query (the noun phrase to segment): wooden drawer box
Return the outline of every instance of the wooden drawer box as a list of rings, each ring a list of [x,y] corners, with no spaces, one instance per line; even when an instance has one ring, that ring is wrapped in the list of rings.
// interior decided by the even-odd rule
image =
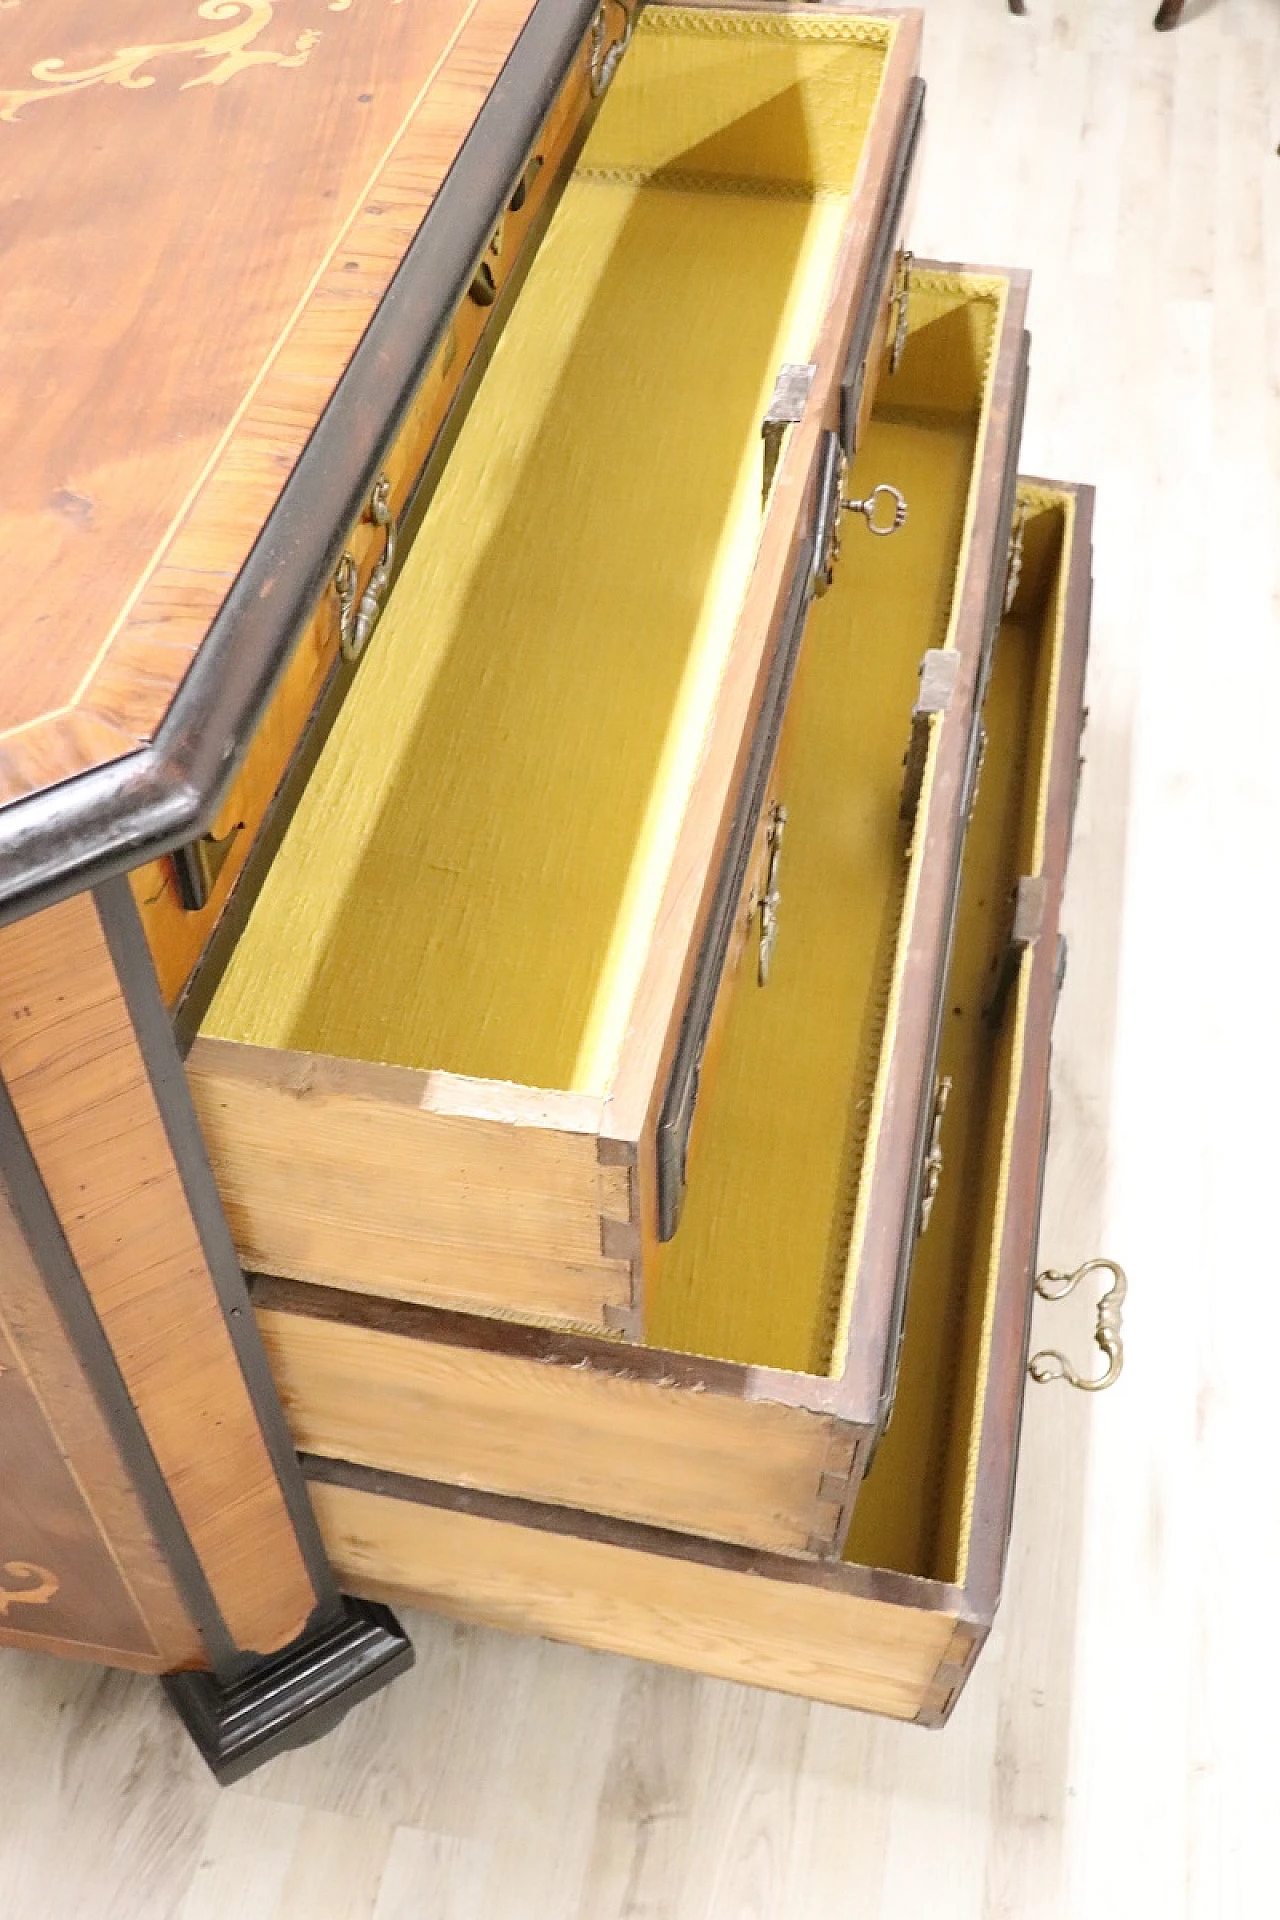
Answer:
[[[461,1618],[568,1640],[934,1725],[946,1719],[987,1632],[1000,1594],[1015,1475],[1048,1109],[1049,1040],[1059,982],[1057,910],[1069,840],[1087,633],[1089,491],[1036,483],[1025,489],[1025,565],[1012,613],[1002,628],[987,705],[990,750],[975,812],[953,966],[943,1064],[955,1087],[947,1116],[947,1157],[959,1176],[941,1184],[933,1221],[916,1254],[896,1413],[860,1499],[841,1560],[819,1564],[433,1482],[313,1455],[304,1462],[329,1552],[349,1587]],[[1007,980],[993,947],[990,909],[1027,870],[1044,882],[1040,937],[1019,949]],[[297,1403],[289,1338],[271,1308],[263,1321],[301,1440],[320,1423]],[[450,1427],[445,1402],[430,1421],[438,1435]],[[998,1016],[983,1011],[1000,985]]]
[[[730,648],[689,718],[688,633],[661,674],[649,639],[654,607],[642,593],[631,609],[643,632],[576,624],[579,602],[613,606],[619,578],[580,535],[582,500],[560,501],[548,521],[538,498],[517,488],[470,589],[484,604],[445,635],[470,649],[458,668],[424,645],[457,559],[428,520],[374,650],[285,841],[189,1062],[189,1075],[242,1259],[252,1268],[411,1301],[654,1338],[639,1301],[639,1272],[660,1272],[655,1141],[685,1010],[699,994],[698,943],[749,774],[753,742],[766,741],[815,570],[812,524],[830,505],[832,427],[811,434],[809,470],[787,504],[784,476],[807,431],[802,423],[778,467],[751,587]],[[954,864],[974,688],[1001,582],[1025,361],[1023,276],[916,273],[902,370],[892,381],[904,419],[870,428],[849,485],[883,479],[897,459],[917,515],[892,542],[849,530],[832,600],[855,640],[861,606],[873,627],[904,595],[911,616],[898,635],[877,806],[894,790],[882,838],[886,954],[901,953],[907,1011],[933,991]],[[488,429],[514,413],[505,377],[527,390],[521,347],[540,344],[538,293],[567,299],[556,247],[568,196],[431,511],[454,534],[479,524],[472,481],[492,467]],[[923,769],[917,872],[936,873],[915,939],[915,891],[894,891],[911,835],[896,817],[921,655],[931,650],[961,662],[943,777]],[[905,1150],[883,1201],[898,1228],[924,1099],[928,1016],[901,1028],[914,1066],[896,1107]],[[611,361],[618,329],[606,327],[609,349],[575,399],[555,466],[599,493],[616,466],[566,449]],[[655,473],[642,492],[664,551],[676,550]],[[582,1050],[602,1005],[607,985],[610,1033],[587,1073]],[[755,591],[769,555],[785,560],[784,585],[761,609]],[[743,485],[759,486],[758,451],[741,460]],[[942,724],[923,719],[932,770]],[[660,573],[640,541],[636,579]],[[493,626],[504,608],[515,626],[500,645]],[[541,548],[555,549],[550,580],[534,564]],[[670,761],[678,721],[688,766]],[[648,863],[647,906],[634,876]],[[873,684],[844,697],[879,701]],[[404,694],[417,674],[421,707]],[[800,507],[804,528],[778,516]],[[744,891],[759,891],[759,859]]]
[[[794,646],[813,574],[811,534],[824,429],[857,433],[844,394],[869,314],[883,319],[884,298],[867,273],[888,273],[908,151],[919,128],[914,36],[895,23],[809,9],[803,15],[658,8],[642,19],[417,537],[370,654],[296,813],[189,1059],[190,1078],[242,1259],[253,1267],[421,1301],[641,1335],[640,1275],[656,1216],[655,1128],[721,855],[778,650]],[[762,506],[762,424],[782,366],[805,369],[801,395]]]
[[[267,1349],[299,1449],[376,1470],[512,1495],[788,1554],[826,1558],[841,1554],[860,1479],[887,1410],[880,1367],[864,1369],[855,1339],[866,1261],[845,1263],[836,1202],[865,1131],[841,1017],[855,1036],[875,995],[852,993],[851,954],[876,942],[831,892],[820,860],[810,873],[801,822],[822,823],[812,796],[829,795],[833,818],[854,832],[858,776],[847,743],[867,709],[846,697],[860,650],[841,625],[839,586],[814,621],[807,675],[794,705],[794,942],[777,944],[777,979],[733,1009],[703,1170],[714,1219],[698,1217],[699,1186],[658,1282],[656,1306],[667,1350],[638,1349],[261,1277],[253,1294]],[[912,1277],[897,1410],[853,1519],[854,1555],[890,1553],[891,1565],[922,1571],[936,1490],[967,1456],[963,1435],[982,1403],[979,1357],[999,1275],[1002,1313],[1022,1324],[1044,1106],[1058,911],[1076,770],[1088,613],[1090,496],[1067,489],[1028,488],[1019,598],[1003,627],[984,711],[988,748],[964,861],[938,1068],[953,1087],[940,1138],[945,1160],[927,1232],[908,1222]],[[1013,929],[1014,900],[1036,897],[1039,924]],[[756,1097],[752,1059],[771,1062],[772,1092]],[[969,1402],[950,1404],[960,1353]],[[900,1478],[919,1488],[909,1501],[898,1494]]]

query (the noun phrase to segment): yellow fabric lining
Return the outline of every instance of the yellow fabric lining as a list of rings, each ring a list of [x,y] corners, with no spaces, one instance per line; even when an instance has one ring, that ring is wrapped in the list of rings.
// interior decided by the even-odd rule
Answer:
[[[918,1245],[911,1278],[906,1334],[894,1416],[858,1501],[846,1551],[848,1559],[962,1584],[967,1575],[1001,1248],[1000,1225],[1006,1210],[1019,1072],[1024,1049],[1032,957],[1024,954],[1002,1023],[997,1031],[982,1017],[1007,923],[1009,890],[1027,866],[1028,843],[1043,847],[1048,774],[1048,724],[1056,699],[1062,644],[1062,582],[1056,564],[1043,598],[1023,592],[1000,632],[986,711],[990,745],[972,826],[969,831],[940,1065],[955,1083],[943,1130],[944,1172],[930,1228]],[[1049,555],[1069,551],[1070,499],[1041,493],[1032,508]]]
[[[1045,542],[1050,579],[1049,605],[1044,620],[1050,644],[1040,641],[1040,676],[1047,684],[1037,690],[1034,714],[1037,749],[1031,764],[1039,766],[1031,861],[1024,863],[1026,872],[1038,874],[1043,868],[1052,762],[1045,745],[1048,722],[1057,709],[1064,650],[1067,576],[1065,563],[1074,543],[1075,495],[1022,485],[1019,489],[1018,510],[1026,518],[1025,539]],[[1000,1248],[998,1242],[993,1243],[987,1277],[979,1352],[971,1396],[957,1398],[961,1419],[968,1413],[962,1504],[955,1557],[957,1582],[963,1583],[967,1576],[982,1434],[982,1412],[990,1363]],[[1022,956],[1017,989],[1016,1021],[1012,1050],[1013,1062],[1021,1062],[1025,1041],[1032,958],[1028,952]],[[1016,1113],[1011,1102],[1006,1110],[995,1220],[1004,1218]],[[1035,581],[1027,578],[1012,611],[1024,619],[1029,600],[1034,608]],[[1016,1080],[1008,1100],[1016,1098]]]
[[[639,168],[653,174],[671,166],[746,179],[789,181],[810,188],[850,192],[896,30],[894,22],[828,14],[816,17],[661,7],[645,12],[582,157],[585,168]]]
[[[789,813],[782,854],[779,935],[769,986],[762,992],[745,971],[699,1108],[684,1216],[649,1294],[646,1337],[658,1344],[817,1374],[833,1372],[841,1362],[885,1086],[886,1036],[897,1016],[908,936],[924,858],[897,817],[920,660],[927,649],[953,645],[961,561],[968,548],[1005,282],[993,278],[922,272],[914,277],[907,348],[898,375],[885,380],[849,485],[854,495],[887,478],[901,487],[910,505],[906,527],[890,541],[873,541],[854,522],[846,530],[834,588],[813,610],[786,730],[779,791]],[[939,729],[934,722],[918,818],[927,810]]]
[[[912,277],[908,343],[897,374],[885,382],[885,406],[977,413],[972,473],[965,504],[959,552],[968,552],[976,513],[982,451],[990,417],[995,347],[1001,333],[1008,282],[992,276],[915,272]],[[826,1364],[833,1374],[839,1372],[848,1341],[875,1162],[875,1148],[888,1089],[889,1051],[882,1047],[878,1061],[867,1136],[872,1148],[861,1160],[852,1205],[845,1267],[834,1303]],[[897,949],[887,999],[885,1031],[891,1031],[899,1010],[915,901],[921,881],[925,851],[919,842],[912,849]],[[937,726],[931,732],[917,819],[927,818],[939,737]],[[954,648],[960,594],[952,596],[943,647]],[[927,351],[910,350],[916,341],[927,344]]]
[[[875,541],[854,520],[846,527],[833,590],[812,611],[788,721],[779,793],[789,812],[780,859],[779,935],[767,988],[757,987],[753,935],[714,1071],[700,1099],[685,1211],[646,1304],[646,1337],[655,1344],[820,1374],[830,1368],[832,1328],[844,1284],[849,1209],[864,1145],[908,878],[909,831],[899,820],[903,762],[922,654],[942,644],[948,628],[974,451],[975,422],[952,417],[872,419],[850,485],[856,488],[890,477],[912,504],[906,527],[892,541]]]
[[[781,361],[808,359],[843,232],[846,200],[889,42],[809,29],[715,37],[701,14],[682,39],[676,21],[641,27],[551,228],[376,636],[210,1010],[203,1030],[224,1038],[594,1093],[608,1090],[759,538],[760,424]],[[762,93],[836,122],[821,163],[844,193],[774,191],[799,156],[777,121],[778,152],[752,144],[757,176],[745,192],[737,127],[745,116],[759,134],[776,125]],[[661,128],[695,99],[725,137],[673,155],[696,188],[640,180],[654,155],[626,144],[640,96],[643,126]],[[700,79],[653,94],[647,47],[661,48],[660,72],[684,50]],[[606,178],[596,163],[605,152],[634,177]]]

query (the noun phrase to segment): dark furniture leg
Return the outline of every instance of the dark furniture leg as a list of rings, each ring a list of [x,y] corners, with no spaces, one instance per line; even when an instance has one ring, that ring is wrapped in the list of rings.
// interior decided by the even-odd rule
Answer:
[[[1161,0],[1160,8],[1155,18],[1154,24],[1156,31],[1169,31],[1177,26],[1182,16],[1185,0]]]
[[[241,1677],[229,1683],[208,1672],[178,1673],[162,1679],[166,1692],[218,1782],[225,1785],[238,1780],[272,1757],[325,1736],[356,1705],[413,1665],[412,1645],[390,1609],[375,1603],[343,1597],[341,1616],[331,1625],[311,1631],[290,1646],[247,1667]]]

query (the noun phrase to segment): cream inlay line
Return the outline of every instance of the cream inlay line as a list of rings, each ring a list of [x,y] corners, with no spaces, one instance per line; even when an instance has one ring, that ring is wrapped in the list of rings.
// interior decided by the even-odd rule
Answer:
[[[468,8],[370,175],[346,224],[341,228],[290,315],[278,339],[214,449],[175,514],[146,567],[110,628],[72,697],[73,704],[82,700],[122,628],[126,625],[236,433],[286,345],[350,231],[362,217],[378,183],[463,34],[478,11],[496,0],[470,0]],[[521,9],[525,19],[532,7],[532,0]]]

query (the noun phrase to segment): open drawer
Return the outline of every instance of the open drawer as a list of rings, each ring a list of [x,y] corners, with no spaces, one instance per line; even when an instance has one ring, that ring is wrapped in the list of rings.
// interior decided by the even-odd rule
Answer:
[[[771,1099],[748,1096],[734,1119],[738,1049],[760,1047],[769,996],[790,978],[780,937],[777,981],[732,1012],[712,1104],[741,1156],[704,1169],[715,1195],[717,1231],[699,1225],[697,1186],[656,1290],[666,1349],[634,1348],[259,1277],[254,1306],[298,1448],[369,1470],[511,1495],[793,1555],[830,1559],[842,1552],[852,1511],[856,1554],[923,1574],[958,1551],[933,1539],[937,1512],[968,1513],[974,1437],[994,1406],[1016,1407],[1016,1381],[991,1370],[992,1341],[1017,1344],[1024,1321],[1057,967],[1057,921],[1077,763],[1089,591],[1089,494],[1060,489],[1027,492],[1021,586],[996,648],[984,715],[989,743],[966,845],[938,1066],[952,1088],[939,1139],[945,1161],[926,1233],[907,1222],[912,1270],[896,1409],[865,1490],[858,1489],[883,1420],[881,1372],[897,1351],[862,1369],[851,1344],[866,1264],[841,1256],[833,1192],[845,1189],[848,1153],[865,1156],[856,1085],[830,995]],[[824,604],[794,714],[793,771],[818,752],[851,657],[835,626],[836,593]],[[808,940],[797,934],[799,974],[838,962],[842,936],[857,950],[859,922],[814,914]],[[850,788],[840,789],[840,732],[810,791],[833,784],[839,820],[853,819]],[[1033,882],[1040,920],[1011,933],[1019,880]],[[800,836],[792,869],[797,908],[806,897]],[[691,1229],[699,1238],[686,1260],[680,1243]]]
[[[859,1501],[841,1559],[818,1564],[453,1486],[312,1455],[304,1463],[327,1548],[346,1587],[464,1619],[564,1639],[936,1726],[948,1715],[995,1614],[1006,1557],[1025,1378],[1047,1102],[1050,1035],[1059,983],[1057,916],[1070,830],[1087,634],[1089,490],[1037,484],[1025,490],[1025,566],[1012,613],[1002,627],[987,710],[991,747],[973,822],[941,1058],[955,1088],[947,1114],[948,1156],[963,1176],[940,1189],[934,1219],[916,1254],[896,1413]],[[1018,949],[1012,975],[992,1004],[1004,971],[990,941],[990,908],[1027,869],[1045,882],[1041,934]],[[288,1400],[292,1364],[273,1346]],[[432,1424],[447,1430],[452,1415],[442,1407]]]
[[[908,160],[918,136],[917,20],[804,10],[657,9],[644,14],[495,353],[358,675],[299,802],[188,1058],[190,1081],[237,1246],[247,1266],[386,1296],[641,1337],[641,1272],[656,1233],[658,1117],[756,735],[776,719],[780,662],[795,657],[835,478],[819,460],[831,432],[853,437],[850,363],[882,352],[888,286]],[[1008,409],[983,411],[972,486],[1011,459]],[[1001,300],[991,380],[1005,378],[1021,325]],[[952,580],[990,562],[978,527],[951,557]],[[854,527],[870,565],[891,546]]]

